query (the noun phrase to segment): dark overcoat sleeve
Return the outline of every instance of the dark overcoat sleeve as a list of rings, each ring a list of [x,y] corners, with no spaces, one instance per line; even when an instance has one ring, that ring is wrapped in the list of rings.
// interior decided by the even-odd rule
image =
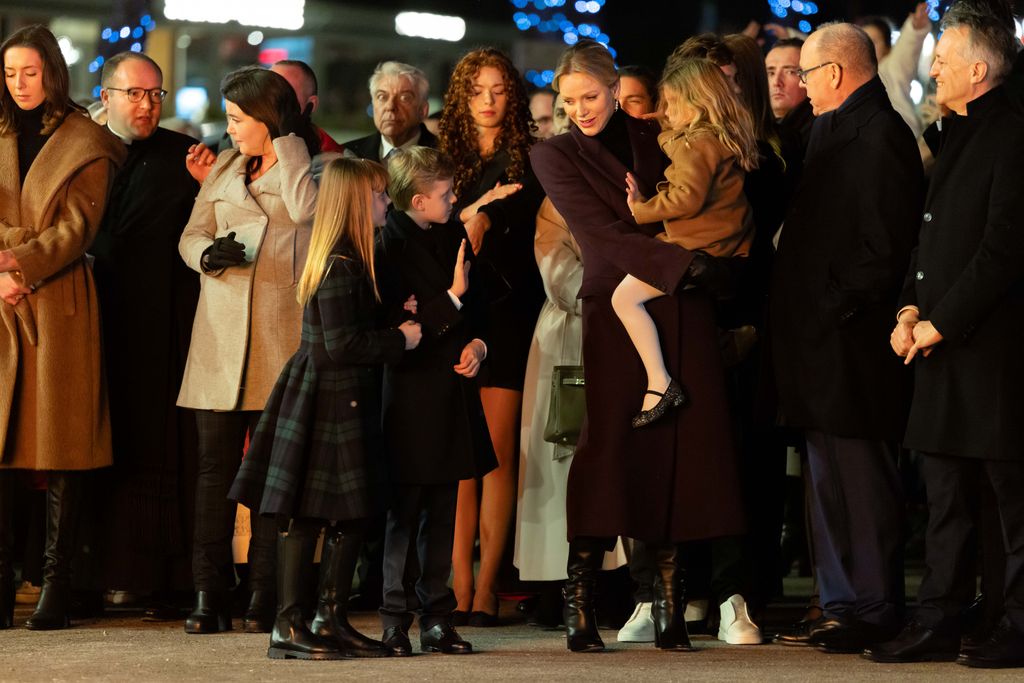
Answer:
[[[608,203],[595,199],[595,189],[588,181],[578,163],[586,163],[571,157],[569,147],[556,138],[533,146],[530,159],[535,173],[556,208],[565,218],[572,233],[583,249],[585,266],[587,253],[593,252],[622,272],[630,274],[665,292],[675,291],[693,259],[692,253],[676,245],[660,241],[641,231],[635,221],[623,219]],[[625,205],[625,177],[622,186],[622,204]],[[588,274],[585,270],[583,286],[586,290]]]
[[[916,239],[915,227],[919,222],[918,210],[923,201],[923,169],[916,145],[912,145],[902,129],[891,125],[874,127],[875,131],[884,131],[884,136],[865,142],[890,150],[892,163],[885,172],[867,171],[861,176],[862,185],[857,193],[872,199],[862,204],[857,222],[859,239],[853,250],[842,259],[830,264],[830,276],[825,294],[825,315],[841,325],[866,307],[888,300],[903,287],[906,261]]]

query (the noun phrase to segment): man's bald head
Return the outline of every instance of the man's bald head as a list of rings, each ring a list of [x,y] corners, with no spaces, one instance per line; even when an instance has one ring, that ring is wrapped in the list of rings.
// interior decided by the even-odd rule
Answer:
[[[801,51],[800,58],[800,67],[803,73],[804,85],[816,116],[838,108],[855,91],[877,75],[877,62],[872,41],[862,29],[849,23],[832,23],[823,25],[808,38]]]
[[[806,44],[815,46],[821,61],[833,61],[838,63],[847,71],[863,83],[877,75],[878,65],[873,42],[866,32],[859,27],[849,23],[826,23],[810,36]]]

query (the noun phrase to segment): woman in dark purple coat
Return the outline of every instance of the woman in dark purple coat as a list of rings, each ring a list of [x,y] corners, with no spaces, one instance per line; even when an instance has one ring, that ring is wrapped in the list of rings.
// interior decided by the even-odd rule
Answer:
[[[583,346],[588,414],[569,475],[567,513],[570,546],[565,611],[569,649],[582,652],[604,649],[593,615],[592,586],[603,555],[620,535],[648,542],[657,561],[653,610],[658,648],[692,649],[686,632],[676,543],[743,532],[734,450],[710,292],[719,293],[730,280],[725,262],[654,239],[662,224],[637,225],[626,204],[625,176],[631,170],[645,196],[652,196],[668,162],[657,144],[658,125],[629,117],[616,107],[618,80],[611,54],[597,42],[582,40],[563,54],[553,80],[573,124],[570,132],[534,146],[530,155],[534,171],[580,245],[583,261]],[[611,306],[611,293],[627,272],[669,294],[647,304],[662,340],[665,362],[672,376],[686,378],[690,404],[641,430],[630,426],[637,396],[647,388],[643,365]]]

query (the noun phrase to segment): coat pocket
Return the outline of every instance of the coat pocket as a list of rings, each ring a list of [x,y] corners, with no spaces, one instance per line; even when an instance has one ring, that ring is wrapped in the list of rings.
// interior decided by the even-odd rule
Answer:
[[[295,229],[290,228],[271,232],[274,237],[274,248],[273,252],[275,281],[276,286],[280,288],[292,288],[296,286],[298,278],[297,268],[302,268],[304,264],[298,263],[297,252],[297,238]]]

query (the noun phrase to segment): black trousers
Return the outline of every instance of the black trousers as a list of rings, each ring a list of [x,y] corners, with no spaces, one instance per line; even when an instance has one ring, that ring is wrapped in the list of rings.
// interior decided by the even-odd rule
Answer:
[[[984,460],[934,454],[923,454],[921,465],[927,491],[929,518],[926,539],[926,571],[919,592],[918,618],[928,624],[953,623],[975,597],[976,557],[974,550],[976,512],[980,504],[982,478],[986,478],[994,493],[1006,556],[1006,567],[1003,599],[1006,615],[1017,631],[1024,633],[1024,461]]]
[[[891,625],[901,617],[903,598],[902,548],[904,517],[903,495],[897,460],[898,450],[885,442],[846,438],[810,431],[806,436],[809,469],[814,553],[823,611],[830,617],[851,618],[877,625]]]
[[[451,569],[458,482],[436,485],[401,485],[397,487],[392,498],[394,503],[387,516],[384,550],[383,575],[383,600],[380,612],[384,629],[398,625],[406,629],[412,624],[414,612],[420,612],[420,628],[426,630],[446,620],[457,604],[453,593],[447,584]],[[407,593],[404,581],[410,546],[415,541],[420,571],[415,586],[416,601]]]
[[[261,413],[257,411],[238,411],[220,412],[195,410],[198,434],[198,471],[196,489],[196,514],[192,562],[193,582],[197,591],[223,592],[233,589],[236,584],[232,551],[236,506],[227,496],[238,470],[243,455],[246,433],[253,433]],[[273,592],[275,584],[276,540],[277,521],[261,517],[256,510],[251,512],[250,521],[252,534],[249,549],[249,588]]]

